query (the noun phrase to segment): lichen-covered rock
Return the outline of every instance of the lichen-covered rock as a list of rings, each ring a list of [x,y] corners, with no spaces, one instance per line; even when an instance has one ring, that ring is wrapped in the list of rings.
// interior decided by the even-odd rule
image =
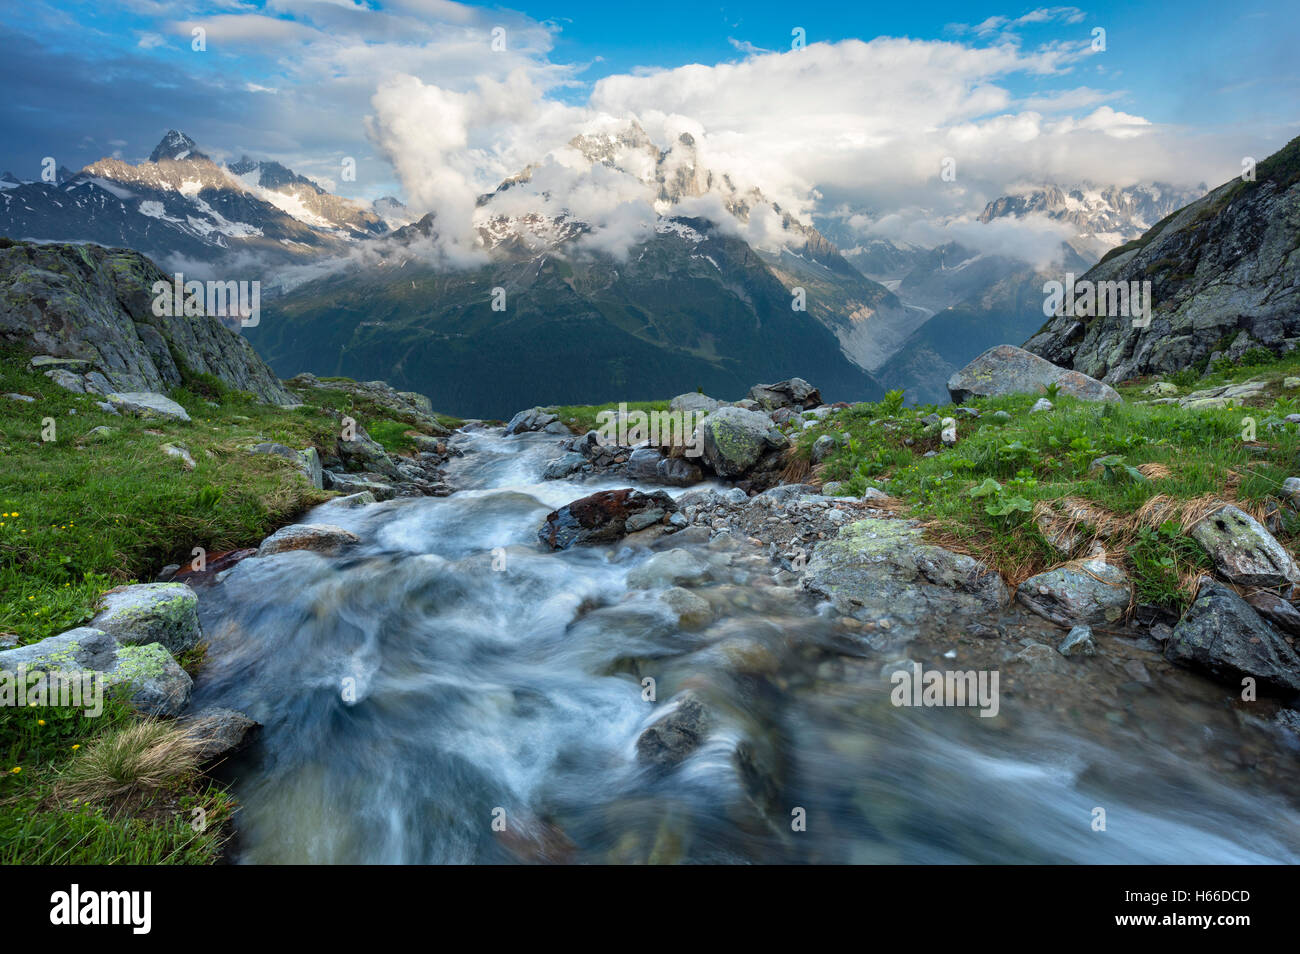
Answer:
[[[1120,396],[1113,388],[1085,374],[1060,367],[1024,349],[1004,344],[988,349],[950,377],[946,385],[953,401],[959,404],[977,397],[1041,393],[1051,384],[1058,385],[1061,393],[1089,401],[1120,401]]]
[[[1264,587],[1277,586],[1300,581],[1300,571],[1291,555],[1258,521],[1235,506],[1225,505],[1205,517],[1191,528],[1190,535],[1200,543],[1211,557],[1219,574],[1224,578],[1239,585]]]
[[[330,524],[295,524],[283,528],[264,540],[259,547],[256,556],[263,557],[294,550],[305,550],[332,555],[339,553],[344,547],[360,542],[360,537],[347,530]]]
[[[1127,576],[1121,569],[1100,559],[1091,559],[1081,563],[1059,567],[1027,579],[1017,588],[1016,599],[1035,613],[1061,626],[1102,625],[1116,622],[1124,615],[1131,600],[1131,590]]]
[[[28,671],[57,672],[69,676],[86,672],[99,673],[105,690],[123,688],[131,705],[145,714],[174,717],[188,705],[193,682],[162,644],[125,645],[110,633],[93,627],[81,627],[27,646],[0,652],[0,671],[17,672],[20,666]],[[83,696],[83,704],[89,709],[93,703]],[[91,687],[83,682],[83,692]]]
[[[190,587],[183,583],[150,583],[119,587],[104,594],[101,611],[92,619],[89,625],[112,635],[120,642],[127,645],[142,645],[158,642],[171,653],[180,654],[194,647],[202,637],[197,611],[198,597]]]
[[[657,491],[647,494],[629,488],[617,490],[602,491],[574,501],[549,514],[538,532],[539,541],[553,550],[566,549],[573,546],[594,544],[616,540],[637,528],[635,523],[630,530],[627,523],[634,517],[657,512],[656,520],[662,519],[664,515],[676,512],[678,506],[665,491]]]
[[[1300,657],[1283,638],[1264,622],[1236,592],[1219,582],[1203,577],[1195,600],[1167,642],[1165,652],[1168,659],[1207,671],[1233,682],[1243,676],[1251,676],[1267,684],[1292,692],[1300,691]]]
[[[153,392],[114,392],[106,395],[106,401],[120,412],[148,419],[164,419],[190,423],[191,418],[181,405],[161,394]]]
[[[766,452],[787,446],[788,442],[766,414],[734,407],[724,407],[712,413],[699,425],[703,440],[703,457],[715,473],[723,477],[740,477],[752,468]]]
[[[802,583],[805,588],[830,600],[839,612],[876,625],[882,620],[910,627],[985,617],[1007,603],[1010,594],[999,575],[975,559],[925,542],[922,529],[911,520],[885,519],[859,520],[842,527],[834,538],[818,543],[806,567]]]

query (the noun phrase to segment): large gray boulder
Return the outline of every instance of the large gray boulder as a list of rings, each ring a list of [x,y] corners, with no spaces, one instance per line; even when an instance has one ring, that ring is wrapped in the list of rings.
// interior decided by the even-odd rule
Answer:
[[[128,585],[111,590],[103,596],[100,612],[89,622],[91,627],[109,633],[124,645],[144,645],[157,642],[173,654],[180,654],[194,647],[202,637],[198,616],[198,596],[187,584],[176,582]]]
[[[507,424],[505,432],[506,436],[529,432],[540,431],[559,421],[558,416],[540,407],[535,407],[516,413]]]
[[[1131,600],[1131,590],[1127,576],[1122,570],[1099,559],[1092,559],[1079,564],[1063,566],[1034,576],[1021,583],[1016,592],[1017,600],[1033,612],[1061,626],[1067,627],[1113,624],[1124,615]]]
[[[1244,676],[1251,676],[1267,684],[1292,692],[1300,691],[1300,657],[1283,638],[1267,625],[1235,591],[1214,580],[1203,577],[1195,600],[1185,616],[1174,629],[1165,649],[1165,656],[1171,660],[1208,671],[1223,678],[1235,681]]]
[[[184,422],[190,422],[191,418],[181,405],[161,394],[153,392],[114,392],[106,395],[106,401],[121,413],[149,419],[160,419]]]
[[[81,627],[46,639],[34,644],[0,652],[0,671],[17,673],[22,666],[28,672],[38,671],[72,676],[87,672],[99,673],[105,689],[123,688],[131,705],[145,714],[173,717],[179,714],[189,702],[193,682],[162,644],[125,645],[111,634],[92,627]],[[85,699],[85,705],[88,709],[93,704]]]
[[[950,377],[946,385],[954,403],[960,404],[977,397],[989,397],[1016,394],[1040,394],[1051,384],[1058,385],[1061,393],[1088,401],[1120,401],[1120,396],[1112,387],[1077,371],[1067,370],[1021,348],[1003,344],[988,349]]]
[[[690,392],[673,397],[669,403],[669,410],[673,412],[696,412],[711,413],[725,404],[709,396],[694,392]]]
[[[794,408],[805,410],[817,407],[823,403],[820,391],[803,379],[796,377],[775,384],[767,385],[756,385],[749,391],[749,398],[757,403],[762,408],[769,411],[779,408]]]
[[[788,442],[766,414],[734,407],[724,407],[711,414],[699,424],[703,440],[703,458],[717,475],[730,478],[742,476],[749,470],[769,451],[787,446]]]
[[[999,575],[975,559],[925,542],[921,527],[912,521],[897,519],[867,519],[843,526],[834,538],[818,543],[807,565],[802,582],[805,589],[829,599],[839,612],[871,624],[883,620],[908,626],[938,624],[960,617],[983,619],[1009,601],[1009,592]]]
[[[1211,557],[1220,576],[1238,585],[1264,587],[1279,586],[1300,581],[1300,571],[1291,555],[1258,521],[1235,506],[1225,504],[1191,527],[1190,535],[1200,543]]]

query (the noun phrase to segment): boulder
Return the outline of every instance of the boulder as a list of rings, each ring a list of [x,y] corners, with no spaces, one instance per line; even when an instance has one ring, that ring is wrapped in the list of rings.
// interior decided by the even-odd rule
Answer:
[[[1166,645],[1165,654],[1168,659],[1210,672],[1222,678],[1235,682],[1244,676],[1251,676],[1264,683],[1291,692],[1300,691],[1300,657],[1283,638],[1267,625],[1243,599],[1229,587],[1208,578],[1202,578],[1195,601],[1175,628]]]
[[[829,600],[840,613],[874,624],[883,619],[911,626],[927,623],[941,624],[948,620],[981,619],[1001,608],[1009,599],[1007,588],[998,574],[973,558],[924,542],[922,528],[912,521],[897,519],[866,519],[846,525],[833,538],[818,543],[804,571],[802,586]]]
[[[1021,583],[1016,592],[1017,600],[1035,613],[1052,622],[1065,627],[1102,625],[1116,622],[1124,615],[1131,600],[1131,591],[1127,576],[1122,570],[1099,559],[1091,559],[1081,563],[1063,566],[1034,576]]]
[[[185,422],[190,422],[191,418],[182,406],[161,394],[153,392],[114,392],[106,395],[106,401],[120,413],[124,413],[148,419],[164,419]]]
[[[697,412],[710,413],[721,407],[724,403],[706,395],[692,392],[676,396],[669,403],[669,410],[673,412]]]
[[[1283,632],[1293,636],[1300,636],[1300,611],[1291,602],[1268,590],[1252,590],[1245,596],[1246,600],[1251,606],[1265,621]]]
[[[543,479],[550,480],[561,479],[581,470],[586,464],[587,460],[582,453],[570,452],[550,461],[547,464],[543,474]]]
[[[787,446],[788,442],[766,414],[734,407],[725,407],[709,415],[699,426],[702,433],[704,459],[717,475],[724,477],[740,477],[752,468],[766,452]]]
[[[258,548],[257,557],[264,557],[279,553],[296,550],[308,550],[329,555],[337,555],[344,547],[361,542],[360,538],[348,530],[330,524],[295,524],[283,528],[264,540]]]
[[[704,480],[704,475],[699,465],[685,458],[673,457],[662,458],[657,464],[654,479],[658,482],[672,486],[690,486]]]
[[[689,628],[699,628],[707,625],[714,619],[711,605],[708,601],[687,589],[675,585],[662,594],[662,600],[672,610],[680,625]]]
[[[549,514],[538,531],[539,540],[552,550],[568,549],[573,546],[597,544],[616,540],[633,531],[628,529],[629,518],[658,512],[657,520],[677,510],[677,505],[665,491],[657,491],[647,494],[630,488],[600,492],[576,500]]]
[[[811,449],[811,459],[814,464],[820,464],[839,447],[839,443],[833,435],[825,434],[818,437],[814,442]]]
[[[182,445],[170,443],[163,443],[159,449],[166,455],[178,459],[186,470],[194,470],[197,465],[188,449]]]
[[[178,720],[178,726],[184,727],[189,738],[198,744],[197,755],[200,764],[207,764],[220,758],[229,757],[248,747],[256,738],[262,725],[243,713],[232,709],[217,707],[208,707]]]
[[[767,411],[783,407],[791,407],[805,410],[817,407],[823,403],[820,391],[801,378],[796,377],[771,385],[756,385],[749,391],[749,398]]]
[[[100,612],[90,621],[89,627],[109,633],[124,645],[144,645],[159,642],[169,653],[180,654],[194,647],[202,637],[198,616],[198,596],[187,584],[176,582],[127,585],[104,593]]]
[[[302,451],[298,451],[285,445],[273,442],[265,442],[248,447],[249,452],[257,454],[270,454],[281,457],[293,463],[316,489],[323,489],[323,476],[320,456],[314,447],[309,447]]]
[[[959,404],[978,397],[1041,393],[1050,384],[1058,384],[1061,393],[1088,401],[1120,401],[1120,396],[1113,388],[1085,374],[1059,367],[1028,351],[1009,345],[999,345],[987,350],[949,378],[947,386],[953,402]]]
[[[350,496],[368,492],[375,500],[390,500],[397,496],[397,491],[392,485],[381,479],[381,474],[350,474],[327,471],[322,474],[327,488],[339,491]]]
[[[337,442],[337,452],[347,469],[354,472],[365,472],[378,474],[391,478],[399,478],[399,473],[396,466],[382,446],[372,438],[361,425],[357,423],[353,439],[347,440],[340,437]]]
[[[535,407],[516,413],[506,425],[506,436],[527,432],[540,431],[559,420],[558,416],[540,407]]]
[[[1225,505],[1205,517],[1191,528],[1190,535],[1199,542],[1211,557],[1220,576],[1233,583],[1244,586],[1272,587],[1300,581],[1300,571],[1291,555],[1258,521],[1235,506]]]
[[[17,672],[20,665],[28,671],[57,672],[69,675],[84,672],[101,673],[105,689],[123,687],[132,706],[145,714],[172,717],[180,713],[189,702],[193,682],[162,644],[125,645],[111,634],[93,627],[80,627],[30,645],[0,652],[0,671]],[[86,708],[94,704],[87,699]]]
[[[702,702],[692,694],[683,695],[669,712],[642,732],[637,740],[636,747],[638,758],[644,763],[663,768],[669,768],[681,762],[701,745],[707,736],[708,714]]]
[[[677,548],[655,554],[640,566],[629,572],[626,583],[630,589],[648,589],[660,586],[677,586],[704,582],[709,576],[709,567],[687,549]]]

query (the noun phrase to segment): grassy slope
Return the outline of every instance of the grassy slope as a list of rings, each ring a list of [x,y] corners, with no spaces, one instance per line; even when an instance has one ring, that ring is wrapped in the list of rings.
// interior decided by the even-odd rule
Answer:
[[[294,447],[332,447],[339,425],[330,411],[352,415],[392,452],[406,448],[410,427],[343,391],[320,388],[297,392],[307,407],[291,410],[266,406],[209,378],[192,376],[171,395],[192,415],[192,423],[154,422],[102,413],[91,396],[69,393],[39,374],[26,371],[26,355],[0,351],[0,632],[27,644],[85,623],[103,591],[123,583],[152,580],[164,564],[189,562],[196,546],[210,554],[252,545],[331,493],[315,491],[289,462],[273,455],[247,453],[249,444],[272,440]],[[201,778],[179,777],[172,786],[126,804],[55,805],[52,787],[77,755],[72,746],[88,746],[135,719],[119,706],[93,720],[52,707],[0,711],[0,863],[210,862],[220,851],[220,822],[230,815],[230,798]],[[166,442],[186,446],[197,465],[191,472],[159,449]],[[210,822],[204,833],[191,831],[189,810],[202,805]],[[99,424],[116,429],[106,440],[90,440],[88,433]],[[54,418],[56,440],[41,440],[45,418]],[[9,391],[36,397],[33,404],[4,398]],[[180,662],[191,669],[202,654]]]
[[[1286,393],[1283,378],[1300,374],[1300,357],[1246,368],[1220,364],[1215,372],[1189,386],[1184,375],[1179,393],[1259,377],[1270,382],[1266,395],[1238,408],[1205,410],[1143,404],[1142,381],[1122,388],[1124,404],[1090,404],[1059,395],[1051,412],[1029,412],[1040,394],[974,401],[983,416],[977,420],[964,419],[951,405],[889,411],[879,404],[852,406],[799,435],[797,455],[807,458],[813,442],[823,434],[848,435],[850,442],[833,453],[819,470],[820,479],[844,481],[844,493],[857,493],[872,485],[902,500],[910,514],[928,522],[937,538],[984,558],[1014,583],[1064,561],[1040,531],[1034,516],[1068,498],[1087,502],[1096,521],[1086,524],[1074,556],[1083,556],[1095,535],[1107,549],[1110,560],[1124,564],[1135,576],[1138,602],[1159,605],[1176,612],[1185,606],[1196,573],[1208,565],[1201,549],[1182,532],[1212,498],[1232,501],[1258,516],[1277,498],[1282,480],[1295,474],[1300,434],[1281,418],[1300,409],[1300,390]],[[957,418],[958,444],[946,449],[939,440],[938,428],[920,420],[932,411]],[[1300,537],[1300,517],[1281,507],[1282,542],[1293,550]],[[1243,441],[1243,418],[1255,420],[1257,442]],[[1111,457],[1108,467],[1091,468],[1094,460]],[[1010,419],[995,419],[996,411],[1006,411]]]

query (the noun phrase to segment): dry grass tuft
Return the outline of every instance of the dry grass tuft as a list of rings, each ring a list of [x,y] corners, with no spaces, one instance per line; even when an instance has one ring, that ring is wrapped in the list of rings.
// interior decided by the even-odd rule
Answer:
[[[797,448],[791,447],[785,452],[783,462],[784,466],[781,475],[781,483],[804,483],[812,473],[812,464],[808,458],[799,455]]]
[[[1149,479],[1154,480],[1162,479],[1170,477],[1172,473],[1171,469],[1165,465],[1159,463],[1151,462],[1138,465],[1136,469]]]
[[[55,797],[81,801],[98,801],[136,795],[155,790],[191,775],[197,770],[199,743],[183,728],[150,719],[136,723],[97,740],[76,757],[55,787]]]

